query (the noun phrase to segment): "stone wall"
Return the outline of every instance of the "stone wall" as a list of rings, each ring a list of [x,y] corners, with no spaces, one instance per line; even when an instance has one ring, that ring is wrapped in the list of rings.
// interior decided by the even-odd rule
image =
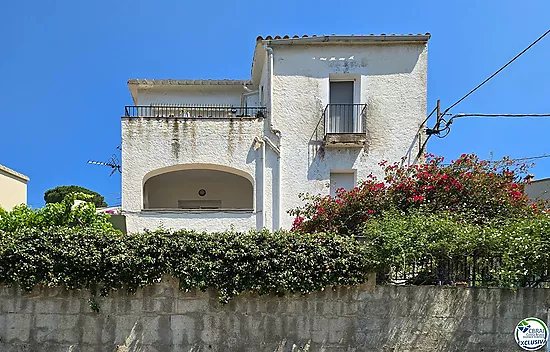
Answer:
[[[283,297],[244,295],[234,299],[227,305],[219,304],[216,292],[180,292],[175,281],[169,280],[160,284],[141,290],[134,296],[120,292],[97,300],[101,312],[93,313],[88,302],[89,293],[59,289],[37,289],[31,293],[22,292],[16,288],[0,287],[0,352],[28,351],[95,351],[99,352],[112,351],[255,351],[519,351],[513,336],[514,327],[523,318],[533,316],[546,320],[550,297],[550,291],[542,289],[522,289],[518,290],[421,287],[369,286],[330,289],[306,296],[295,295]]]

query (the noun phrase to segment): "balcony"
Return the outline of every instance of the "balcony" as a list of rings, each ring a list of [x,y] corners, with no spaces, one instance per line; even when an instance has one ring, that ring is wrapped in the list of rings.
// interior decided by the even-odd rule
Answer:
[[[136,106],[125,106],[125,117],[158,118],[171,118],[194,119],[251,119],[264,118],[266,115],[266,107],[238,107],[227,105],[192,105],[160,104],[158,105]]]
[[[325,147],[346,148],[352,148],[363,147],[366,141],[366,136],[365,121],[367,104],[328,104],[324,110],[322,118],[320,122],[323,121],[324,133],[323,143]]]

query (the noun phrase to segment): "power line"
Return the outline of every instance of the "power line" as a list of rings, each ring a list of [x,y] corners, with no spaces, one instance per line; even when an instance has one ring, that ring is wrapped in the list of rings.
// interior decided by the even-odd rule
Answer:
[[[464,100],[482,86],[502,71],[514,61],[521,56],[537,43],[550,33],[550,29],[543,34],[522,51],[509,61],[503,66],[490,76],[477,86],[470,91],[465,95],[449,107],[443,112],[443,116],[452,108],[457,105]]]
[[[438,123],[431,129],[427,128],[426,132],[428,136],[424,144],[424,147],[431,135],[435,135],[439,138],[443,138],[450,133],[450,126],[455,118],[473,117],[490,118],[505,118],[509,119],[524,118],[543,118],[550,117],[550,113],[534,114],[496,114],[474,113],[460,113],[458,114],[445,114],[445,116],[452,116],[447,120],[443,119],[442,115],[441,115]],[[441,122],[444,122],[445,126],[443,129],[440,129]],[[440,135],[443,131],[447,132],[443,135]]]
[[[448,111],[457,105],[502,71],[546,36],[550,33],[550,29],[549,29],[513,58],[486,79],[449,107],[442,113],[440,113],[440,103],[438,99],[436,108],[430,113],[424,123],[428,120],[431,115],[437,110],[437,119],[434,128],[426,130],[427,134],[427,138],[423,142],[413,163],[415,164],[423,153],[429,140],[433,134],[438,135],[439,138],[443,138],[450,133],[450,125],[452,122],[453,117],[447,122],[441,117],[447,115]],[[440,128],[442,122],[445,122],[445,127],[442,131]],[[439,134],[446,130],[445,135],[441,136]],[[467,116],[459,116],[463,118]]]
[[[536,159],[550,158],[550,154],[543,154],[543,155],[528,157],[514,158],[506,159],[512,162],[521,161],[538,160]],[[448,166],[452,164],[450,163],[444,163],[440,165],[443,165]],[[492,160],[491,161],[492,163]]]
[[[534,114],[494,114],[474,113],[461,113],[453,115],[448,115],[452,117],[448,120],[450,124],[452,120],[456,118],[469,117],[479,117],[500,118],[519,118],[534,117],[532,118],[541,117],[550,117],[550,113]]]
[[[549,158],[550,156],[550,155],[546,154],[544,154],[542,155],[530,157],[525,157],[521,158],[509,159],[512,161],[522,161],[533,160],[545,158]]]

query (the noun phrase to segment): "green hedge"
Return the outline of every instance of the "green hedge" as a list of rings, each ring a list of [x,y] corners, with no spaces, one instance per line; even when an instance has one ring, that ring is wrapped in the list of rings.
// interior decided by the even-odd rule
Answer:
[[[461,217],[445,212],[432,214],[424,211],[390,212],[366,222],[361,229],[361,243],[351,236],[321,233],[307,234],[288,232],[271,233],[267,231],[244,233],[229,232],[208,234],[189,231],[168,232],[160,231],[126,235],[105,226],[105,219],[95,217],[88,207],[77,207],[71,210],[67,205],[66,209],[49,208],[42,212],[29,212],[23,208],[0,217],[0,283],[18,285],[27,291],[38,285],[76,289],[84,288],[105,295],[114,290],[125,289],[130,291],[159,282],[164,274],[179,279],[181,290],[214,288],[218,290],[220,301],[225,302],[242,292],[254,292],[260,294],[310,293],[334,285],[355,285],[365,281],[367,273],[376,271],[381,282],[389,282],[392,274],[407,272],[416,267],[418,275],[413,277],[406,283],[417,284],[434,284],[433,263],[475,261],[493,276],[488,284],[483,278],[473,278],[481,283],[501,287],[532,286],[540,281],[550,281],[550,218],[545,212],[482,224],[467,223]],[[56,226],[59,213],[64,217],[59,223],[82,223],[87,226]],[[15,227],[33,218],[33,225]],[[498,259],[498,265],[486,266],[493,259]],[[453,277],[444,284],[454,284]],[[418,274],[419,266],[425,270]]]
[[[472,265],[475,259],[478,268],[475,279],[480,285],[504,287],[518,287],[535,286],[541,282],[550,282],[550,217],[545,213],[527,215],[481,225],[466,222],[456,215],[442,212],[433,214],[421,211],[407,213],[391,212],[367,222],[363,225],[362,232],[366,254],[372,264],[376,266],[378,275],[376,279],[380,282],[388,281],[393,274],[413,273],[414,269],[420,276],[412,278],[409,282],[414,284],[425,283],[432,284],[436,281],[425,281],[418,269],[429,270],[431,265],[442,265],[443,269],[450,271],[449,264],[458,265],[456,273],[460,271],[463,264]],[[490,278],[490,282],[483,282],[481,274]]]
[[[35,285],[64,286],[70,289],[87,288],[98,289],[103,296],[113,290],[126,289],[132,292],[139,288],[159,282],[164,273],[180,279],[180,288],[184,290],[214,288],[218,290],[220,301],[225,302],[239,293],[251,291],[260,294],[308,293],[333,285],[353,285],[365,282],[367,273],[372,269],[363,247],[350,237],[326,234],[297,234],[286,232],[216,233],[210,234],[185,231],[170,233],[160,231],[129,235],[123,235],[117,232],[91,229],[59,229],[52,231],[26,230],[0,234],[0,283],[17,284],[26,290],[31,290]]]

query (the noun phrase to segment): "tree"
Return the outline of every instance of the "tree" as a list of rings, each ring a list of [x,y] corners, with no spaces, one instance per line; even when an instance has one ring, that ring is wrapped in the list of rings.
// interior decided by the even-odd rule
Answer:
[[[62,202],[64,198],[68,195],[72,193],[83,193],[91,195],[93,197],[90,201],[95,204],[96,207],[106,207],[107,203],[104,201],[104,197],[98,193],[80,186],[72,185],[68,186],[59,186],[52,189],[47,190],[44,195],[44,199],[46,203],[58,203]]]

